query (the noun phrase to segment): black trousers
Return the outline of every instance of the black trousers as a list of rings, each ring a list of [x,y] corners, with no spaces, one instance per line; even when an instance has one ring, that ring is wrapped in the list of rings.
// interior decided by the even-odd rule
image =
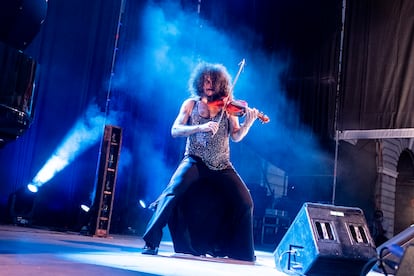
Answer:
[[[162,230],[167,224],[178,201],[184,194],[192,184],[201,179],[208,179],[208,181],[214,181],[215,185],[220,185],[221,190],[225,193],[226,201],[230,206],[234,213],[231,220],[232,227],[231,240],[229,241],[230,253],[228,257],[241,260],[254,261],[253,226],[252,222],[253,214],[253,202],[249,190],[238,174],[233,168],[229,168],[222,170],[211,170],[202,162],[200,158],[192,156],[186,156],[181,162],[171,179],[168,185],[157,200],[156,210],[148,224],[145,232],[143,238],[146,242],[155,246],[159,246],[162,238]]]

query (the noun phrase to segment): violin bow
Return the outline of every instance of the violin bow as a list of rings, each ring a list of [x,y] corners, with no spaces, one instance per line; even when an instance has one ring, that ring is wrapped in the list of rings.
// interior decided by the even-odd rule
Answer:
[[[230,97],[232,97],[233,91],[236,84],[240,75],[244,68],[245,64],[245,59],[241,59],[243,60],[237,65],[239,65],[239,69],[236,75],[236,76],[233,81],[231,89],[229,95],[230,93]]]
[[[240,75],[244,68],[245,64],[245,60],[244,57],[240,63],[239,61],[239,69],[234,79],[230,90],[228,99],[227,100],[224,105],[223,109],[222,109],[220,117],[218,121],[218,123],[220,123],[224,114],[227,105],[227,101],[232,98],[233,91],[236,84]]]

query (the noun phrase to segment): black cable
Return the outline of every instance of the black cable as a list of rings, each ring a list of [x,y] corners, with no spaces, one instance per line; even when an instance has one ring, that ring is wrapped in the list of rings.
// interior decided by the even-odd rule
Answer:
[[[366,276],[371,268],[373,264],[374,263],[378,261],[379,259],[376,257],[374,257],[369,260],[368,261],[363,267],[360,273],[360,276]]]
[[[388,247],[384,247],[380,250],[379,257],[379,267],[383,272],[385,276],[389,275],[388,274],[385,268],[383,257],[383,253],[387,248]]]

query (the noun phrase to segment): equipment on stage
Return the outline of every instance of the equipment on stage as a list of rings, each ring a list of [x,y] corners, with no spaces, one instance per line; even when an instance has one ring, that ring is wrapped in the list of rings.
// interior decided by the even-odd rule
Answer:
[[[24,133],[29,127],[33,119],[35,102],[33,96],[36,67],[36,62],[31,58],[19,51],[0,42],[0,147],[11,141],[16,139]]]
[[[104,134],[101,145],[101,149],[97,174],[97,180],[94,201],[90,211],[91,215],[89,228],[88,230],[89,234],[99,237],[108,237],[110,229],[115,192],[119,161],[122,142],[122,128],[117,126],[105,125]]]
[[[406,248],[405,249],[404,254],[402,257],[395,275],[398,276],[414,275],[414,245],[411,245]]]
[[[377,249],[377,253],[379,257],[378,263],[374,266],[373,270],[377,272],[382,273],[387,272],[385,273],[398,276],[409,275],[414,275],[414,224],[413,224],[387,241],[380,245]]]
[[[29,127],[33,119],[34,114],[35,100],[34,94],[36,69],[37,65],[35,60],[23,52],[32,41],[39,31],[42,24],[46,16],[47,6],[47,1],[41,0],[24,0],[22,1],[3,1],[0,5],[0,147],[22,135]]]
[[[369,260],[376,260],[376,254],[375,245],[368,229],[364,215],[361,209],[357,208],[311,203],[305,203],[274,252],[275,263],[277,268],[282,271],[288,273],[296,273],[300,275],[359,275],[362,269]]]

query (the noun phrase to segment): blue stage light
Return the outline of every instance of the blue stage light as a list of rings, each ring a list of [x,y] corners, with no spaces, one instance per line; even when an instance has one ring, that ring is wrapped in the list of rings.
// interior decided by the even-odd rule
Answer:
[[[82,210],[86,212],[89,212],[90,208],[90,207],[84,204],[82,204],[81,207]]]
[[[145,209],[146,208],[146,204],[143,200],[139,200],[139,203],[141,207]]]
[[[54,176],[68,165],[77,157],[98,141],[102,134],[106,119],[103,113],[99,111],[99,108],[95,105],[91,105],[87,110],[84,116],[78,120],[69,132],[60,145],[46,162],[33,179],[31,185],[39,187],[51,180]]]
[[[38,191],[38,187],[35,185],[30,183],[30,184],[27,185],[28,190],[32,192],[33,193],[37,193]]]

